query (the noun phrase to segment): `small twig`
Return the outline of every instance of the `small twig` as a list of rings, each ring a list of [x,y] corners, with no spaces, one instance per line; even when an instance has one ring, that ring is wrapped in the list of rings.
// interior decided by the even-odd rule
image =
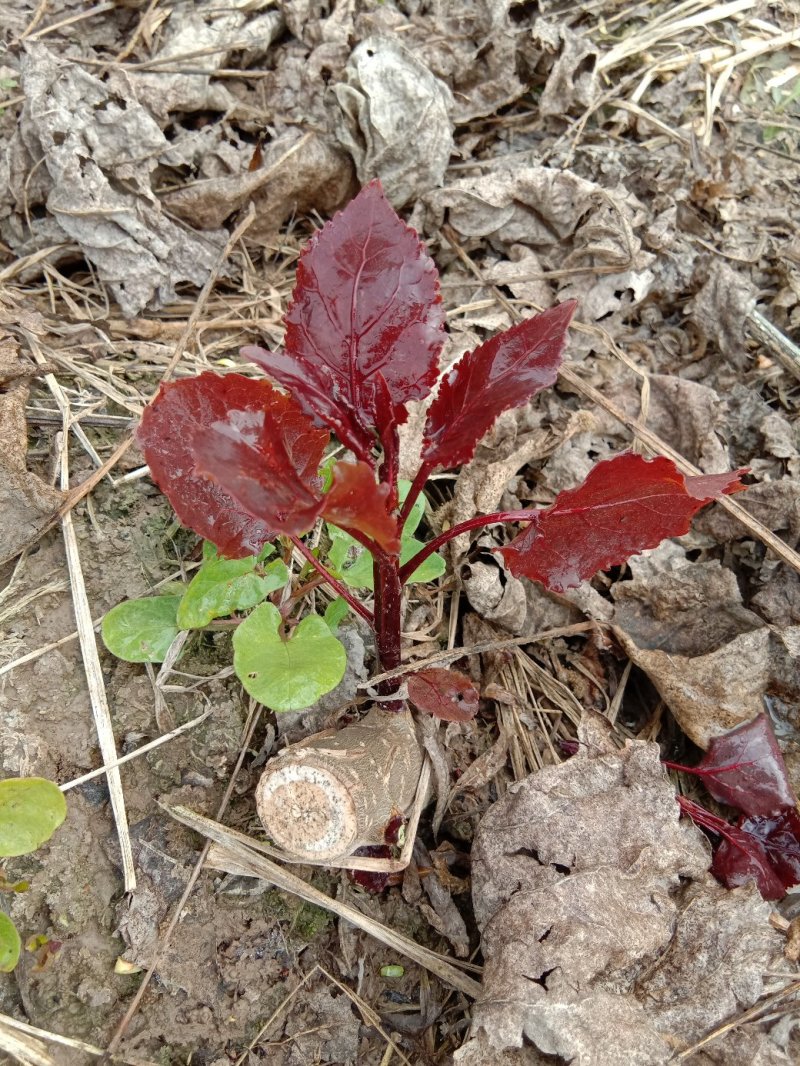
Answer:
[[[309,563],[323,578],[326,583],[340,596],[347,602],[350,607],[372,627],[374,623],[374,618],[371,612],[362,604],[356,600],[345,586],[335,578],[299,537],[291,536],[290,540],[297,549]]]
[[[771,1009],[779,1003],[800,991],[800,981],[794,981],[783,989],[766,997],[762,1002],[758,1003],[735,1018],[727,1022],[710,1032],[689,1048],[675,1056],[674,1061],[682,1061],[693,1055],[699,1050],[732,1030],[740,1027],[744,1024],[757,1018],[766,1011]]]
[[[524,636],[504,639],[470,646],[458,647],[443,651],[391,671],[384,672],[358,684],[359,689],[367,689],[380,682],[397,678],[420,670],[436,664],[444,663],[465,657],[541,641],[580,634],[598,628],[600,623],[592,621],[542,631]]]
[[[201,715],[191,720],[163,735],[141,746],[135,750],[117,759],[112,763],[100,767],[59,786],[60,790],[64,792],[83,784],[90,780],[102,775],[112,769],[139,757],[186,732],[200,724],[211,715],[212,709],[210,708]]]
[[[761,343],[767,346],[785,369],[800,380],[800,349],[762,314],[754,308],[748,316],[747,322],[751,331]]]

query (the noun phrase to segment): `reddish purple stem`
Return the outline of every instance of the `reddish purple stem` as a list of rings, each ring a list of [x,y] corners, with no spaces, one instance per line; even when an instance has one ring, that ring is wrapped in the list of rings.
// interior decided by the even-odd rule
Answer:
[[[531,509],[518,511],[498,512],[473,518],[458,524],[440,534],[425,546],[400,568],[400,582],[405,582],[426,559],[446,543],[463,533],[493,524],[509,522],[529,522],[534,521],[539,512]],[[410,492],[407,499],[411,498]]]
[[[340,596],[344,599],[353,610],[359,615],[374,629],[375,625],[375,619],[368,609],[355,599],[346,587],[340,583],[320,561],[300,538],[296,536],[291,536],[290,540],[312,566],[336,592]]]

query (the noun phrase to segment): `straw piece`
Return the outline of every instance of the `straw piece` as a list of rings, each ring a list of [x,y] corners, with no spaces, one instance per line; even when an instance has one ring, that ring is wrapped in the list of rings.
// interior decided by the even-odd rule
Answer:
[[[71,512],[62,516],[62,529],[78,636],[80,644],[91,705],[103,763],[109,765],[117,761],[116,744],[88,598],[86,591],[77,539]],[[136,878],[120,773],[114,765],[106,774],[111,802],[121,853],[125,890],[130,893],[136,886]],[[64,428],[61,439],[60,472],[61,488],[66,491],[69,486],[69,427],[71,416],[68,400],[53,374],[46,374],[45,380],[63,416]],[[33,337],[29,334],[28,339],[32,353],[39,364],[46,361]]]
[[[471,965],[451,960],[417,944],[350,906],[329,897],[240,841],[239,834],[235,834],[219,823],[179,806],[165,808],[175,819],[214,841],[208,852],[205,866],[238,876],[260,878],[297,897],[331,912],[354,925],[397,952],[402,953],[446,983],[474,999],[480,997],[481,985],[455,966],[474,969]]]

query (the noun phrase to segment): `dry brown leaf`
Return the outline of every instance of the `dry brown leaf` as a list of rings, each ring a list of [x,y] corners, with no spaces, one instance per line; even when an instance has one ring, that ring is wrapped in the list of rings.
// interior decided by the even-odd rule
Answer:
[[[375,177],[380,178],[388,198],[397,209],[441,184],[453,149],[452,127],[449,115],[453,97],[446,85],[393,37],[373,36],[361,42],[352,52],[342,81],[333,86],[333,92],[341,110],[341,121],[338,125],[339,139],[353,157],[360,183],[365,183]]]
[[[136,100],[126,79],[112,69],[104,82],[73,63],[58,58],[39,43],[28,45],[23,67],[23,83],[26,99],[18,134],[28,153],[30,167],[45,181],[42,192],[51,217],[31,223],[35,243],[76,242],[110,288],[126,315],[135,315],[146,306],[157,307],[175,298],[175,285],[184,280],[201,286],[217,261],[223,242],[223,234],[197,234],[167,218],[150,187],[150,175],[169,143],[151,116]],[[25,174],[19,174],[22,185],[16,192],[18,203],[33,203]],[[6,240],[20,253],[20,241],[12,228],[5,227]]]
[[[297,131],[288,131],[271,142],[265,150],[262,166],[252,172],[246,168],[252,154],[252,145],[243,145],[239,172],[192,183],[162,196],[160,201],[172,214],[201,229],[214,229],[221,226],[234,213],[252,201],[256,210],[256,218],[248,230],[248,239],[266,241],[271,239],[293,212],[306,213],[312,210],[331,215],[346,200],[353,183],[352,165],[344,153],[328,139],[318,134],[308,134],[299,141]]]
[[[462,584],[470,604],[479,615],[487,621],[492,622],[514,634],[520,634],[525,626],[527,611],[526,584],[505,571],[500,557],[494,555],[488,563],[478,560],[466,566],[462,572]]]
[[[511,788],[481,821],[473,848],[473,894],[485,958],[484,995],[475,1005],[471,1038],[455,1056],[457,1066],[540,1064],[546,1055],[581,1066],[656,1066],[737,1010],[751,1006],[763,993],[762,972],[781,968],[781,938],[769,924],[770,907],[752,885],[727,893],[706,872],[710,856],[703,836],[692,824],[680,820],[673,788],[659,764],[659,746],[637,742],[616,753],[607,738],[607,724],[590,715],[581,723],[579,753],[566,763],[537,772]],[[777,1056],[769,1061],[789,1063],[772,1045]]]
[[[741,368],[751,362],[745,342],[745,323],[747,316],[755,305],[756,293],[751,283],[743,274],[735,270],[723,260],[717,257],[706,260],[702,287],[692,302],[688,314],[704,336],[714,341],[721,354],[735,366]]]
[[[614,631],[631,660],[648,674],[685,733],[700,746],[706,748],[711,738],[753,718],[762,708],[770,674],[770,631],[761,618],[741,605],[741,595],[734,574],[716,562],[694,563],[615,585]]]
[[[39,371],[20,355],[18,345],[0,326],[0,564],[12,558],[47,524],[63,501],[65,495],[49,485],[26,468],[27,432],[25,409],[30,389],[30,381]]]

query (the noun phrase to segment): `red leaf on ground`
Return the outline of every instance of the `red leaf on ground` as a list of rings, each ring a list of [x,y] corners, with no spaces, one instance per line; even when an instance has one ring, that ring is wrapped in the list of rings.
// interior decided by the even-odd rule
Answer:
[[[290,397],[269,387],[269,401],[258,409],[229,408],[220,418],[196,431],[191,446],[198,474],[213,480],[245,510],[266,522],[276,531],[294,535],[306,532],[313,524],[322,509],[324,500],[317,471],[329,438],[327,431],[315,428]]]
[[[413,230],[407,227],[388,203],[378,182],[372,182],[313,237],[301,255],[292,302],[286,316],[285,349],[275,354],[256,347],[242,348],[242,354],[263,366],[269,376],[289,388],[305,412],[334,429],[340,440],[360,458],[370,462],[382,426],[376,416],[376,375],[381,372],[387,384],[398,424],[406,420],[405,401],[425,398],[436,378],[438,356],[444,340],[444,318],[436,269]]]
[[[670,459],[661,456],[649,461],[634,453],[625,453],[613,459],[597,463],[580,487],[560,493],[551,507],[534,513],[533,521],[506,547],[498,549],[512,574],[538,581],[554,592],[561,592],[575,586],[598,571],[623,562],[632,555],[656,546],[666,538],[680,536],[688,531],[691,517],[714,497],[739,491],[745,487],[738,483],[742,471],[685,478]]]
[[[713,739],[698,766],[693,768],[667,763],[668,767],[701,777],[709,793],[720,802],[736,807],[747,815],[759,816],[768,815],[795,806],[796,798],[789,782],[785,765],[768,716],[761,714],[751,721]]]
[[[215,545],[224,556],[235,558],[256,554],[275,536],[275,528],[246,511],[223,489],[195,471],[194,438],[232,410],[246,414],[256,413],[267,408],[278,394],[267,381],[256,381],[237,374],[222,376],[206,372],[198,377],[162,385],[153,403],[145,409],[136,439],[149,465],[153,479],[169,500],[182,523]]]
[[[769,816],[755,816],[740,821],[739,829],[757,838],[761,843],[775,872],[787,889],[800,883],[800,817],[795,806],[789,808]]]
[[[377,484],[372,469],[367,463],[340,461],[333,466],[331,488],[324,498],[322,514],[328,520],[351,534],[354,529],[372,538],[387,552],[394,553],[399,552],[400,544],[397,517],[389,512],[388,503],[390,488],[388,484]]]
[[[429,409],[424,433],[422,460],[427,469],[456,466],[471,460],[478,443],[502,412],[526,404],[536,393],[555,382],[567,337],[567,328],[576,306],[576,301],[569,301],[514,326],[464,355],[445,377]]]
[[[432,668],[418,671],[408,676],[408,698],[418,709],[446,721],[466,721],[474,718],[479,708],[479,691],[470,679],[457,671],[443,668]]]
[[[711,870],[715,877],[728,888],[734,888],[754,879],[763,898],[769,900],[779,899],[784,896],[786,886],[773,867],[765,847],[757,837],[739,827],[731,825],[685,797],[680,796],[676,798],[681,809],[697,824],[723,838],[714,853]]]

